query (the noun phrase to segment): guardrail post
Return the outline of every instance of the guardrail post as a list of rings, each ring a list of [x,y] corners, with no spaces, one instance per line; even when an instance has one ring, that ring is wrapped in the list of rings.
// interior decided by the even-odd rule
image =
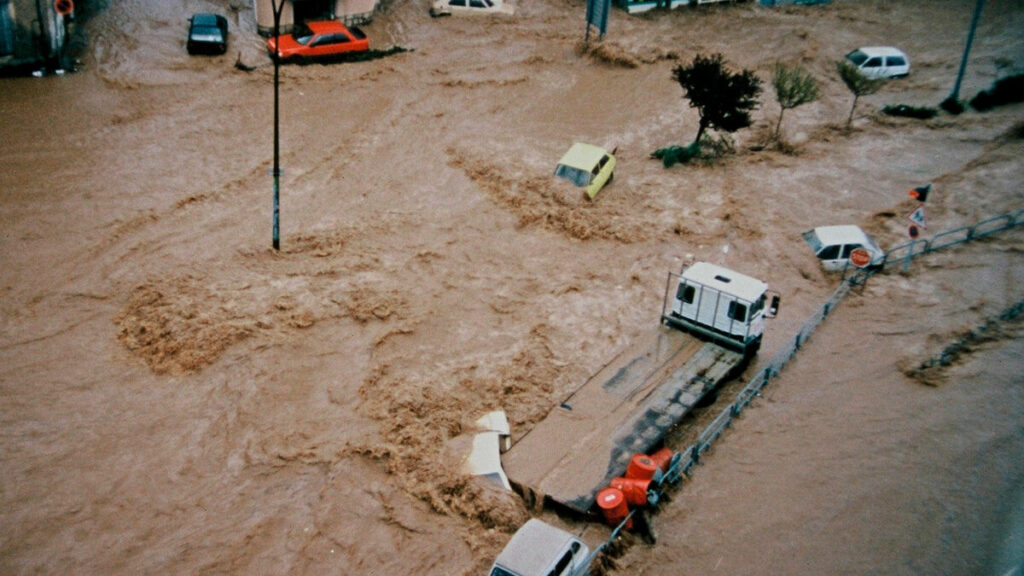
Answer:
[[[908,271],[911,260],[913,255],[914,247],[917,241],[912,239],[909,246],[907,255],[904,263],[903,270],[904,272]]]

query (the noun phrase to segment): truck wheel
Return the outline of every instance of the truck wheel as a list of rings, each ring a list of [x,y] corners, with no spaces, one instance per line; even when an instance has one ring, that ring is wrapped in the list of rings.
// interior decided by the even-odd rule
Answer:
[[[718,390],[711,390],[700,399],[694,407],[701,408],[707,407],[713,405],[717,401],[718,397]]]

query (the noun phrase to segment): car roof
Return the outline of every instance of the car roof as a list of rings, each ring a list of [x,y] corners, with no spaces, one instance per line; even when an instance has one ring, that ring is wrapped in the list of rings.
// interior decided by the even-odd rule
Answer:
[[[764,294],[768,287],[765,283],[754,278],[717,265],[705,262],[697,262],[686,269],[682,275],[682,279],[696,282],[753,303]]]
[[[340,22],[333,20],[326,21],[311,21],[304,23],[310,30],[316,34],[320,34],[336,32],[347,30],[346,26]]]
[[[865,47],[861,47],[857,49],[870,57],[875,56],[905,56],[905,54],[900,50],[894,47],[886,46],[869,46]]]
[[[589,172],[600,160],[605,155],[609,153],[599,146],[578,142],[573,144],[560,160],[558,163]]]
[[[824,226],[815,228],[814,232],[824,246],[843,244],[858,243],[862,244],[869,243],[867,235],[858,226],[852,225],[836,225],[832,226]]]
[[[495,560],[495,565],[525,576],[543,575],[550,565],[574,538],[570,533],[535,518],[531,518],[527,523],[520,527],[509,542]]]

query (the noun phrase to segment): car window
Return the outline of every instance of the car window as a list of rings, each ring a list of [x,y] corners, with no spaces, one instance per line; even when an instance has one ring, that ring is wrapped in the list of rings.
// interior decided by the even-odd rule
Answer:
[[[824,260],[833,260],[838,258],[839,253],[840,249],[840,245],[833,245],[823,248],[818,254],[818,258]]]
[[[490,2],[486,2],[483,0],[470,0],[470,6],[476,8],[485,8],[490,7]]]
[[[453,6],[462,7],[466,6],[466,0],[450,0],[449,5]]]
[[[864,65],[864,67],[879,67],[882,65],[882,61],[881,57],[873,57],[868,60]]]
[[[886,59],[887,66],[902,66],[906,65],[906,61],[904,58],[897,56],[891,56]]]
[[[341,34],[332,34],[328,35],[322,36],[315,40],[312,46],[317,46],[346,43],[348,39],[345,35]]]
[[[567,550],[559,560],[555,567],[548,573],[548,576],[563,576],[570,564],[573,552],[571,550]]]
[[[850,244],[843,247],[842,254],[841,258],[848,258],[853,250],[862,247],[860,244]]]

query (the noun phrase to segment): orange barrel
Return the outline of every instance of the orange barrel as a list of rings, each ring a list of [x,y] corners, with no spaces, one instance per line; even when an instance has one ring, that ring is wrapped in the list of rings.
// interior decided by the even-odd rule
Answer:
[[[662,448],[662,449],[649,456],[663,473],[667,472],[671,462],[671,460],[676,453],[675,451],[669,448]]]
[[[630,478],[616,477],[611,480],[610,487],[617,489],[623,494],[628,505],[634,507],[642,507],[647,505],[647,491],[651,480],[647,479]]]
[[[657,464],[649,457],[643,454],[638,453],[633,456],[627,467],[625,478],[634,478],[650,480],[654,477],[655,472],[658,468]]]
[[[597,503],[607,523],[613,527],[618,526],[629,514],[629,509],[624,496],[620,490],[610,487],[606,487],[599,492],[597,496]],[[629,530],[632,526],[632,519],[630,519],[625,526]]]

